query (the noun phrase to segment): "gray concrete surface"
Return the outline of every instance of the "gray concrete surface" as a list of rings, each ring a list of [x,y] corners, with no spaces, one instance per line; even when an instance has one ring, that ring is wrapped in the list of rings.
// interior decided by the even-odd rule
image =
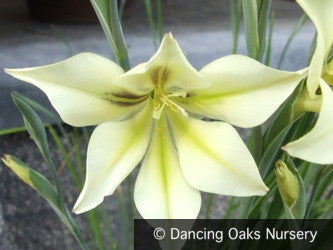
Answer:
[[[18,9],[17,4],[12,3],[5,12],[6,2],[0,3],[0,9],[4,12],[0,17],[0,67],[15,68],[36,66],[54,63],[69,57],[68,45],[73,54],[87,51],[96,53],[111,58],[111,52],[100,27],[93,25],[53,25],[29,21],[26,11],[22,6]],[[230,54],[232,44],[227,1],[206,1],[206,7],[202,8],[202,1],[187,1],[186,9],[180,1],[166,1],[164,12],[165,20],[165,31],[172,31],[190,62],[198,69],[215,59]],[[142,4],[135,4],[126,15],[125,24],[125,35],[129,50],[130,60],[132,66],[148,60],[154,52],[152,40]],[[30,85],[14,79],[0,71],[0,129],[22,125],[22,121],[11,100],[9,93],[15,90],[43,103],[49,107],[48,101],[40,91]],[[272,66],[276,66],[277,61],[296,20],[301,14],[300,10],[295,3],[288,1],[273,1],[277,19],[273,38],[272,61]],[[301,68],[305,65],[310,44],[312,40],[314,29],[309,21],[294,41],[286,58],[284,69],[293,70]],[[240,35],[239,53],[246,54],[246,48],[244,35]],[[66,40],[67,44],[55,33],[61,33]]]
[[[74,54],[86,51],[93,52],[111,58],[111,53],[100,27],[96,25],[54,25],[35,22],[30,20],[23,0],[1,0],[0,5],[0,67],[16,68],[43,65],[66,59],[69,55],[68,45]],[[0,166],[0,249],[8,250],[25,249],[78,249],[74,240],[63,226],[44,200],[19,180],[5,167]],[[165,31],[172,31],[189,60],[198,69],[213,60],[231,53],[231,36],[227,1],[201,0],[173,1],[165,1],[164,13]],[[142,4],[135,4],[126,15],[124,30],[132,66],[147,60],[152,56],[154,50]],[[43,93],[32,86],[14,79],[0,71],[0,129],[23,125],[22,119],[10,100],[10,92],[15,90],[40,102],[47,107],[51,107]],[[273,0],[273,7],[276,11],[276,19],[273,39],[272,60],[272,66],[276,66],[278,58],[287,39],[301,12],[297,5],[291,1]],[[15,155],[42,173],[47,173],[46,167],[37,149],[26,133],[19,133],[0,137],[0,155],[7,153]],[[295,39],[286,58],[284,69],[295,70],[301,68],[306,64],[308,52],[314,33],[314,29],[311,23],[307,22]],[[115,197],[106,198],[113,231],[117,233],[116,238],[121,238],[119,230],[120,216]],[[71,207],[78,193],[73,187],[66,172],[62,176],[62,182],[66,190],[65,197]],[[214,218],[219,218],[224,208],[226,197],[215,195],[212,214]],[[244,35],[240,36],[239,52],[246,55],[246,49]],[[53,145],[52,149],[57,165],[61,165],[61,160]],[[68,43],[67,45],[55,32],[61,33]],[[81,216],[77,216],[81,226],[85,226]]]

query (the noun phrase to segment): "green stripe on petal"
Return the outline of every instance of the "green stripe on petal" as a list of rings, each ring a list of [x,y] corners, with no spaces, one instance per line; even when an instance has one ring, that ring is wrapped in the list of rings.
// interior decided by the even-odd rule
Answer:
[[[202,116],[225,121],[234,125],[241,127],[253,127],[261,124],[266,121],[291,94],[299,82],[306,74],[306,70],[295,72],[289,72],[276,70],[266,66],[248,57],[240,55],[231,55],[219,59],[205,66],[200,72],[203,75],[212,83],[211,87],[190,92],[186,98],[177,98],[177,102],[189,112]]]
[[[317,89],[319,85],[321,75],[323,74],[323,65],[326,64],[326,59],[333,42],[333,28],[332,30],[333,22],[332,14],[333,6],[333,0],[297,0],[297,3],[301,6],[312,21],[316,27],[317,33],[316,48],[310,64],[307,85],[309,91],[310,97],[314,97]]]
[[[170,112],[171,121],[180,162],[182,170],[187,181],[194,187],[202,191],[220,194],[238,196],[265,195],[268,190],[261,178],[254,160],[245,145],[236,131],[231,125],[221,122],[206,122],[187,117],[184,117],[174,112]]]
[[[115,63],[107,59],[92,53],[82,53],[61,62],[49,65],[39,67],[18,69],[5,69],[5,72],[16,78],[30,83],[36,86],[46,93],[52,104],[66,123],[75,126],[83,126],[99,124],[105,121],[125,119],[142,108],[147,97],[144,93],[137,91],[129,90],[122,87],[113,85],[112,82],[115,78],[123,73],[123,70]]]
[[[73,209],[74,213],[81,213],[89,210],[95,207],[102,202],[105,196],[111,195],[121,182],[126,178],[142,159],[148,147],[151,135],[152,125],[152,104],[150,103],[145,109],[138,114],[135,118],[120,122],[107,122],[100,125],[95,129],[92,135],[88,146],[87,161],[87,170],[85,184],[83,189]]]
[[[319,115],[318,119],[313,129],[308,133],[299,139],[284,146],[283,149],[288,152],[291,156],[295,157],[311,162],[321,164],[333,164],[333,155],[332,151],[333,147],[333,93],[330,87],[322,79],[320,84],[322,95],[322,106]]]
[[[199,191],[191,187],[186,181],[181,170],[175,149],[170,137],[170,133],[166,123],[165,113],[163,113],[160,119],[155,121],[154,133],[150,147],[142,165],[135,185],[134,196],[136,207],[144,219],[195,219],[199,212],[201,204],[201,199]]]

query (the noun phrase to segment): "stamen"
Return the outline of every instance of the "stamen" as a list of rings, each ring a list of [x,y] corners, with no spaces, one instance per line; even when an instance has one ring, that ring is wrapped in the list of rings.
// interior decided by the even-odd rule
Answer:
[[[169,99],[166,99],[166,102],[168,106],[170,106],[171,109],[177,112],[182,112],[180,113],[186,117],[188,116],[188,114],[185,110],[185,109],[181,107],[174,102]]]
[[[175,93],[166,95],[162,92],[164,91],[158,91],[156,94],[155,92],[154,101],[153,118],[155,119],[159,119],[163,110],[165,106],[169,106],[173,111],[178,112],[185,116],[189,116],[188,115],[184,108],[181,107],[177,104],[169,99],[169,97],[186,97],[186,93],[185,92]]]

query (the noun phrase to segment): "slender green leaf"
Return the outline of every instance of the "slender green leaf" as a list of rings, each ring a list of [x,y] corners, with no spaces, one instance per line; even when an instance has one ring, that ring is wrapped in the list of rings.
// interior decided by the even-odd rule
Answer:
[[[292,106],[300,92],[303,87],[303,84],[300,84],[295,90],[291,96],[282,104],[272,117],[264,134],[263,145],[264,151],[268,146],[280,132],[281,131],[291,123],[293,119],[292,112]]]
[[[12,93],[12,97],[15,104],[23,116],[25,125],[30,135],[37,145],[46,161],[50,164],[51,161],[48,143],[46,133],[43,122],[42,122],[40,118],[36,113],[29,105],[29,104],[18,96]]]
[[[101,224],[99,219],[99,215],[97,209],[96,209],[88,211],[86,214],[85,214],[88,221],[89,228],[90,230],[91,238],[94,243],[96,249],[103,250],[105,249],[101,228],[100,229]]]
[[[240,0],[229,0],[231,25],[232,33],[233,40],[232,53],[233,54],[237,53],[238,47],[239,36],[240,30],[241,19],[242,5],[242,1]]]
[[[273,196],[273,199],[270,205],[269,210],[267,214],[266,218],[273,219],[279,219],[283,210],[283,202],[279,193],[280,192],[275,192]]]
[[[76,172],[75,168],[70,159],[68,153],[65,148],[61,140],[52,126],[48,125],[48,129],[62,157],[73,180],[76,187],[80,190],[81,190],[82,186],[82,182]]]
[[[274,27],[275,18],[275,14],[274,10],[271,14],[269,25],[268,40],[266,48],[265,61],[264,61],[267,66],[269,66],[271,61],[271,57],[272,43],[272,39]]]
[[[246,36],[247,49],[248,53],[249,56],[255,59],[259,59],[260,51],[259,43],[258,24],[258,11],[257,4],[256,0],[242,0],[243,15],[245,32]]]
[[[60,203],[59,194],[54,188],[47,178],[42,175],[28,166],[16,157],[8,155],[5,155],[5,158],[2,160],[6,166],[7,166],[22,180],[27,184],[37,191],[50,205],[62,221],[72,233],[80,245],[82,249],[88,250],[89,248],[84,242],[74,221],[70,215],[68,210],[63,203]]]
[[[290,123],[289,125],[282,130],[280,132],[272,141],[267,148],[264,153],[258,167],[262,177],[264,178],[268,175],[267,174],[271,172],[274,166],[274,164],[281,153],[280,149],[283,144],[285,141],[287,135],[291,128],[293,124],[294,123]]]
[[[271,0],[259,0],[257,1],[258,15],[258,29],[259,49],[259,53],[258,57],[261,58],[264,53],[266,45],[266,32],[270,18],[269,17],[271,5]]]
[[[239,206],[240,202],[239,200],[241,199],[235,199],[237,198],[232,196],[229,201],[228,208],[223,218],[224,219],[230,219],[232,215],[236,210]]]
[[[280,69],[285,58],[285,56],[290,46],[290,45],[294,38],[298,33],[302,27],[305,22],[308,18],[306,14],[303,14],[299,20],[298,21],[290,35],[284,47],[278,62],[277,68]]]
[[[20,126],[20,127],[7,128],[7,129],[0,130],[0,136],[12,134],[26,131],[28,129],[24,126]]]
[[[52,185],[45,176],[32,169],[16,157],[10,155],[6,155],[2,159],[3,163],[8,167],[23,181],[39,193],[43,197],[48,201],[53,208],[59,210],[57,213],[61,213],[58,200],[58,195],[56,191]]]
[[[251,131],[251,133],[248,139],[247,145],[251,153],[257,164],[259,164],[260,160],[262,156],[263,150],[263,143],[262,139],[263,139],[260,125],[256,127],[254,127]]]
[[[324,192],[328,187],[332,185],[333,175],[333,167],[332,165],[328,165],[326,166],[322,166],[320,171],[317,176],[313,184],[312,190],[308,203],[305,218],[310,218],[310,213],[312,208],[312,204],[320,199]]]
[[[122,23],[123,19],[124,10],[127,0],[120,0],[119,9],[119,17]]]
[[[99,20],[100,23],[112,50],[116,57],[117,49],[117,47],[115,43],[114,39],[112,35],[110,23],[110,15],[109,4],[109,0],[90,0],[91,3]]]
[[[15,91],[12,93],[17,97],[18,97],[23,100],[33,109],[38,112],[40,112],[49,118],[57,122],[61,121],[60,120],[59,117],[43,106],[37,102]]]
[[[117,0],[109,0],[111,1],[109,5],[110,17],[110,28],[112,32],[113,41],[114,41],[116,47],[115,54],[116,52],[116,57],[119,64],[125,70],[129,70],[130,66],[129,65],[128,52],[124,37],[121,23],[118,12],[118,5]]]
[[[99,20],[104,32],[109,43],[115,56],[117,63],[121,66],[126,70],[129,70],[129,65],[127,47],[124,38],[121,23],[118,12],[117,0],[90,0],[93,7]]]

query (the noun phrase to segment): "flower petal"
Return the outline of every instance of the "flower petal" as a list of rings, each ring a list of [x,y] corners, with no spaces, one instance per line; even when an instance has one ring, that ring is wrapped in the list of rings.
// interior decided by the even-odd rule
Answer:
[[[305,75],[305,70],[298,72],[290,72],[275,70],[245,56],[239,55],[231,55],[219,59],[207,65],[200,72],[213,84],[209,88],[197,90],[189,93],[187,98],[175,98],[187,111],[202,116],[225,121],[239,127],[251,127],[259,125],[266,121],[286,99],[293,91],[299,82]]]
[[[146,66],[146,70],[153,77],[159,73],[157,72],[163,71],[166,79],[164,87],[166,89],[172,89],[173,92],[177,90],[177,88],[184,89],[192,89],[203,88],[209,86],[209,82],[190,64],[184,55],[176,40],[172,36],[171,32],[170,32],[164,36],[164,37],[159,48],[155,54],[148,62]]]
[[[150,104],[134,118],[120,122],[107,122],[100,125],[94,130],[89,143],[87,157],[87,170],[85,184],[81,193],[73,209],[74,213],[82,213],[95,207],[103,201],[104,196],[111,195],[117,187],[130,173],[140,161],[147,150],[151,135],[152,123],[152,105]]]
[[[311,131],[299,139],[290,143],[283,147],[284,150],[288,152],[291,156],[295,157],[311,162],[321,164],[332,164],[333,162],[333,97],[333,93],[330,87],[321,79],[320,85],[322,93],[322,105],[320,113],[317,121],[315,125]]]
[[[201,74],[195,70],[187,60],[180,48],[177,42],[173,37],[171,33],[167,33],[164,37],[159,48],[153,57],[146,63],[140,64],[114,80],[114,84],[142,91],[142,92],[147,93],[154,88],[162,88],[174,93],[180,91],[189,90],[206,87],[210,85],[208,81]]]
[[[315,26],[317,31],[317,35],[316,48],[313,55],[309,68],[309,73],[307,82],[307,86],[309,91],[310,97],[314,97],[320,81],[320,78],[323,72],[323,66],[326,62],[327,56],[332,45],[333,41],[333,31],[332,27],[333,23],[332,15],[333,5],[333,0],[297,0],[297,2],[304,10],[309,17],[313,22]]]
[[[227,195],[242,196],[265,195],[268,190],[261,178],[255,162],[246,146],[239,136],[235,129],[231,125],[221,122],[206,122],[199,120],[182,116],[170,111],[171,123],[173,129],[180,162],[186,180],[194,187],[202,191]]]
[[[180,168],[176,151],[170,137],[170,133],[166,123],[165,114],[163,113],[161,118],[155,121],[154,133],[150,147],[142,165],[135,184],[134,197],[137,208],[144,219],[195,219],[199,213],[201,202],[200,192],[192,188],[186,181]]]
[[[142,93],[130,91],[118,86],[112,85],[113,79],[124,72],[118,65],[107,59],[91,53],[82,53],[61,62],[40,67],[17,69],[5,69],[6,72],[14,77],[32,84],[36,86],[46,93],[52,104],[65,122],[74,126],[85,126],[98,124],[105,121],[118,120],[126,118],[144,106],[143,102],[146,98]]]
[[[143,93],[147,93],[151,91],[154,87],[154,86],[149,76],[146,72],[145,70],[146,66],[146,63],[143,63],[136,66],[130,70],[116,78],[113,82],[113,84],[135,90],[139,90]]]

